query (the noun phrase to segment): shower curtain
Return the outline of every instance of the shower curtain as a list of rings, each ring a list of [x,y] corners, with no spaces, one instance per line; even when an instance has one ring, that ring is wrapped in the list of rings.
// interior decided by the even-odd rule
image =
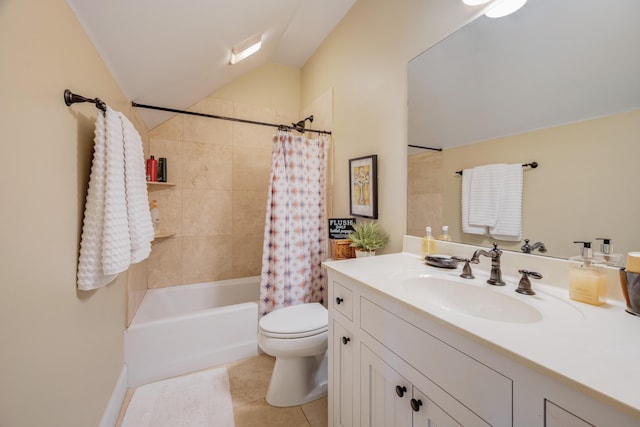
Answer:
[[[259,309],[261,316],[285,306],[314,302],[324,303],[327,297],[324,275],[320,264],[326,257],[327,222],[326,217],[326,176],[328,141],[325,135],[311,141],[303,136],[295,136],[289,131],[279,131],[273,138],[273,145],[271,171],[265,223]]]

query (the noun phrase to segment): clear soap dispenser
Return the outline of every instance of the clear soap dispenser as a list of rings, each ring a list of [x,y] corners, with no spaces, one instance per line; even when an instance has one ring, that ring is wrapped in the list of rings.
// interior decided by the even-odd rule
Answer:
[[[447,241],[452,241],[452,239],[450,235],[449,237],[448,230],[448,226],[444,225],[443,227],[442,225],[442,232],[441,234],[438,238],[438,240]]]
[[[433,255],[436,251],[436,242],[432,235],[431,227],[427,226],[426,229],[426,233],[422,240],[422,257],[424,258],[428,255]]]
[[[569,275],[569,297],[574,300],[594,305],[600,305],[606,302],[606,278],[600,261],[593,257],[593,253],[591,247],[591,242],[583,241],[573,241],[583,245],[579,256],[569,257],[570,268]]]
[[[604,263],[606,265],[620,268],[624,266],[623,255],[613,253],[613,246],[610,238],[596,238],[596,240],[600,240],[604,241],[600,245],[600,251],[594,254],[595,258],[601,259]]]

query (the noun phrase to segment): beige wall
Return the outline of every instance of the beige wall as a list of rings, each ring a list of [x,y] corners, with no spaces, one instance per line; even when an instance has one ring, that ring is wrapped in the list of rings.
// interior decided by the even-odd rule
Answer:
[[[407,64],[409,60],[470,20],[477,9],[464,6],[460,1],[440,0],[405,0],[399,1],[377,0],[362,0],[357,2],[302,69],[302,104],[304,105],[329,88],[333,88],[334,113],[333,140],[335,145],[334,192],[334,216],[348,216],[348,159],[371,154],[378,154],[379,184],[379,221],[393,238],[384,252],[393,252],[401,249],[401,237],[406,231],[407,152],[406,147]]]
[[[0,195],[0,340],[0,425],[9,427],[54,426],[98,426],[123,366],[123,342],[127,274],[123,274],[112,284],[93,292],[76,292],[76,273],[82,217],[92,154],[93,130],[97,109],[91,104],[64,105],[62,94],[65,87],[88,97],[100,97],[116,110],[129,112],[129,104],[64,0],[2,0],[0,5],[0,155],[2,159]]]
[[[613,238],[614,249],[623,253],[639,250],[640,232],[634,225],[640,215],[640,205],[637,201],[637,172],[640,155],[640,110],[632,112],[566,125],[456,148],[444,151],[441,179],[443,184],[444,202],[443,216],[449,222],[452,238],[457,241],[488,246],[492,240],[478,236],[461,233],[460,203],[461,191],[460,177],[455,171],[483,164],[498,163],[525,163],[536,161],[541,165],[536,169],[525,168],[523,195],[523,223],[524,237],[532,241],[543,241],[552,256],[567,257],[579,254],[580,246],[573,243],[576,239],[592,241],[595,249],[600,247],[595,237]],[[500,242],[500,247],[520,250],[521,242]]]
[[[525,168],[523,195],[523,238],[544,242],[550,255],[564,258],[578,254],[580,247],[572,242],[578,240],[591,240],[595,250],[599,248],[596,237],[612,238],[616,252],[623,253],[637,249],[640,233],[631,225],[640,215],[640,204],[631,202],[635,198],[624,196],[635,193],[636,181],[629,179],[640,157],[640,110],[541,130],[446,150],[441,153],[427,152],[409,156],[408,183],[408,235],[423,236],[425,225],[431,225],[437,237],[441,224],[447,224],[454,241],[475,245],[488,246],[495,240],[482,236],[462,233],[460,205],[461,195],[461,177],[454,172],[479,165],[495,163],[528,163],[536,160],[540,165],[537,169]],[[499,241],[500,247],[519,251],[523,242]],[[599,175],[598,170],[607,171]]]
[[[155,189],[150,192],[150,198],[158,201],[161,218],[161,229],[176,232],[175,236],[155,241],[149,263],[148,286],[152,288],[257,275],[261,274],[261,260],[267,192],[270,172],[272,137],[277,128],[185,115],[177,115],[151,131],[151,154],[168,159],[168,177],[175,187]],[[299,70],[275,64],[269,64],[259,68],[228,85],[192,106],[189,110],[210,114],[263,122],[288,124],[298,120],[299,102]]]

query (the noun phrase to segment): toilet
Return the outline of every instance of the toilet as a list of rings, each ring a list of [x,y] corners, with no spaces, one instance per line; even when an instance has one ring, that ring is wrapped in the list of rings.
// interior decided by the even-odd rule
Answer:
[[[279,407],[296,406],[324,397],[327,393],[328,310],[318,302],[285,307],[274,311],[262,317],[259,322],[258,345],[266,353],[276,358],[272,375],[266,396],[266,400],[270,405]]]

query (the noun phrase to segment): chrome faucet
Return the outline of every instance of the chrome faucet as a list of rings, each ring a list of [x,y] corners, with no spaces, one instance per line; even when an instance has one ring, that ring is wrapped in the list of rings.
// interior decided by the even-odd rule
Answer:
[[[479,256],[485,256],[491,258],[491,266],[490,277],[487,281],[488,284],[499,286],[504,286],[506,283],[502,280],[501,273],[501,267],[500,262],[502,251],[497,247],[497,243],[493,243],[493,249],[488,251],[483,249],[479,249],[475,251],[469,263],[478,264],[479,262]]]
[[[525,244],[521,247],[521,251],[524,253],[531,253],[537,249],[540,253],[545,253],[547,250],[543,242],[537,242],[532,245],[529,244],[529,239],[525,239]]]

